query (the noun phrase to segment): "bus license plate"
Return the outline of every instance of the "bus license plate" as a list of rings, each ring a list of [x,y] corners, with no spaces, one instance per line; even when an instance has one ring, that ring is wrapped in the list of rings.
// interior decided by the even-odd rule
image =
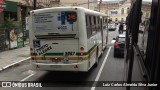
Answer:
[[[52,65],[49,67],[54,68],[62,68],[62,66],[58,65]]]
[[[51,58],[51,61],[56,63],[61,62],[61,58],[55,59],[56,58]]]
[[[59,63],[57,62],[61,62],[61,60],[52,60],[52,62]]]

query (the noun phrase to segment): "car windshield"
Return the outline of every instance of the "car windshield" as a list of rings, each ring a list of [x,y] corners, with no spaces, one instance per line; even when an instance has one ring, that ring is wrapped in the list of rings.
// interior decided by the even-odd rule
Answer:
[[[118,42],[124,42],[125,40],[124,36],[123,38],[121,37],[119,37],[118,40]]]

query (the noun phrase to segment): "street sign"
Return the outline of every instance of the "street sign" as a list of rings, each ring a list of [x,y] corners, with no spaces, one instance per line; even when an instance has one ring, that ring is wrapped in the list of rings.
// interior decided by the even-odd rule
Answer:
[[[3,0],[0,0],[0,12],[2,12],[6,6],[6,5]]]

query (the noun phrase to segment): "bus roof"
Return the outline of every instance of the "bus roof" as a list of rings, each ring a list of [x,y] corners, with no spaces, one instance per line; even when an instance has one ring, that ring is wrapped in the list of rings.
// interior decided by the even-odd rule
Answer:
[[[45,8],[41,9],[33,10],[30,12],[39,13],[43,11],[48,11],[53,10],[57,11],[55,10],[75,10],[73,9],[77,10],[76,9],[84,11],[86,13],[90,14],[94,14],[98,15],[107,16],[107,15],[96,11],[85,8],[81,7],[74,7],[76,6],[72,7],[71,6],[69,7],[57,7]]]

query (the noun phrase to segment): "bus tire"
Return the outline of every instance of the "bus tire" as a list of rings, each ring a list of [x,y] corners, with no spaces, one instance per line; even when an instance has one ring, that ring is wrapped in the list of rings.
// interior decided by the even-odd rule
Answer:
[[[96,57],[96,61],[94,65],[94,67],[97,67],[98,65],[98,51],[99,51],[97,46]]]
[[[106,45],[108,42],[108,37],[106,37]]]

